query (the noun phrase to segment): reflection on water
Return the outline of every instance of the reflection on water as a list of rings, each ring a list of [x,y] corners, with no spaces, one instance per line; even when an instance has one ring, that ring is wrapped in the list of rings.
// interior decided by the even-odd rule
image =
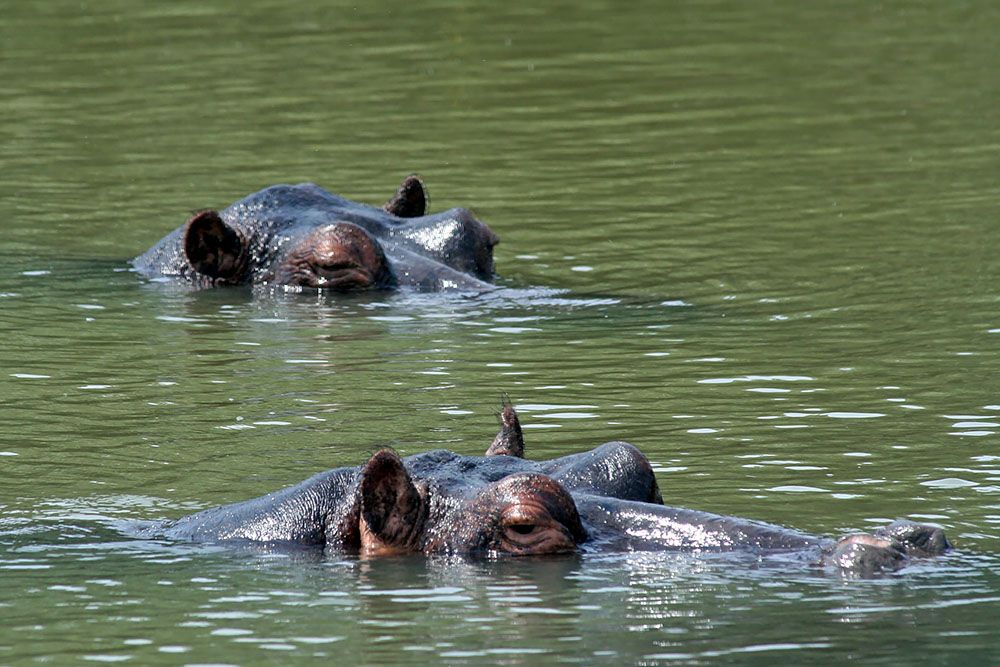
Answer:
[[[15,583],[4,606],[10,628],[29,641],[6,651],[8,659],[84,657],[89,660],[125,660],[145,664],[159,654],[185,654],[185,662],[202,662],[221,650],[233,662],[267,660],[272,651],[295,656],[380,661],[399,655],[487,663],[502,658],[532,664],[531,656],[612,664],[625,658],[696,663],[705,658],[750,653],[801,660],[862,649],[868,657],[890,661],[899,649],[884,644],[884,621],[905,613],[915,631],[912,640],[928,657],[950,655],[941,640],[958,627],[967,627],[962,651],[974,657],[988,647],[989,629],[974,630],[983,607],[995,604],[997,558],[960,553],[878,580],[844,582],[818,572],[721,554],[636,554],[479,562],[449,559],[395,558],[371,560],[317,558],[315,553],[242,551],[208,546],[123,540],[104,518],[75,519],[75,528],[41,515],[33,518],[29,532],[5,522],[0,532],[6,550],[0,568]],[[33,610],[41,606],[60,612],[36,623]],[[133,499],[107,500],[112,514]],[[58,638],[75,642],[69,654],[61,652]],[[73,622],[85,619],[87,628],[77,631]]]
[[[233,8],[184,2],[140,8],[123,2],[12,4],[0,16],[4,68],[0,163],[0,472],[1,662],[254,663],[327,657],[360,663],[703,663],[783,660],[840,663],[845,655],[888,664],[919,660],[983,663],[996,654],[1000,479],[995,230],[997,118],[996,6],[948,4],[667,3],[639,8],[585,1],[537,8],[454,2],[335,7],[254,0]],[[522,410],[529,457],[548,458],[624,437],[650,455],[668,503],[752,517],[827,535],[869,527],[899,516],[942,524],[961,552],[884,579],[859,582],[710,557],[626,555],[509,563],[327,560],[123,539],[113,522],[164,518],[264,493],[391,445],[405,455],[440,447],[481,454],[492,439],[503,393]],[[498,234],[499,289],[476,295],[370,294],[338,296],[265,290],[192,291],[144,283],[126,262],[203,206],[217,207],[274,182],[314,181],[355,201],[379,202],[411,171],[422,172],[437,210],[470,205]]]

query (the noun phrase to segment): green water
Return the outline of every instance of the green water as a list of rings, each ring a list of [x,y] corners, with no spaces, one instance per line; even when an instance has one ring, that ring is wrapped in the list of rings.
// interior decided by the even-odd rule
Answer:
[[[9,3],[0,16],[0,578],[0,663],[301,664],[321,655],[343,664],[650,664],[908,662],[986,664],[1000,657],[1000,328],[996,221],[1000,212],[1000,10],[994,3],[602,3],[393,3],[377,6],[255,1],[235,3]],[[520,408],[530,457],[556,456],[618,438],[638,444],[654,463],[668,503],[762,519],[824,534],[869,528],[901,516],[943,525],[960,552],[875,581],[856,581],[709,556],[647,555],[502,563],[326,560],[128,539],[115,522],[168,517],[264,493],[390,445],[405,454],[443,447],[474,455],[490,444],[502,391]],[[268,184],[312,180],[353,199],[379,204],[413,170],[425,176],[434,210],[469,205],[502,237],[496,261],[505,290],[479,299],[407,294],[341,297],[227,290],[193,293],[143,283],[126,263],[198,208],[222,206]]]

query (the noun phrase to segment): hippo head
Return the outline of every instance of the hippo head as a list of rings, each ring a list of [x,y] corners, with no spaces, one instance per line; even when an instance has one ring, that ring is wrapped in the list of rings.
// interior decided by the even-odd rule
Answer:
[[[245,502],[209,509],[154,528],[150,536],[318,547],[331,552],[359,554],[364,557],[411,554],[496,558],[581,553],[684,551],[695,552],[748,552],[754,560],[775,553],[782,564],[794,560],[830,568],[850,576],[868,576],[897,569],[913,559],[941,555],[952,547],[940,528],[900,520],[872,533],[852,534],[835,540],[761,522],[664,505],[652,464],[635,446],[617,440],[592,449],[544,461],[525,460],[523,433],[512,405],[506,402],[500,415],[501,430],[484,456],[467,456],[439,449],[402,458],[388,448],[377,452],[361,466],[340,468],[316,475],[298,485]]]
[[[311,228],[286,239],[272,259],[274,281],[281,284],[344,290],[391,286],[393,281],[384,252],[378,243],[363,228],[348,222],[337,222]],[[186,223],[183,234],[183,251],[193,270],[220,283],[237,284],[245,281],[245,276],[256,260],[250,240],[238,227],[227,224],[217,211],[200,211]]]
[[[546,475],[530,472],[517,473],[466,491],[469,495],[455,493],[457,487],[432,478],[413,482],[402,461],[393,451],[381,450],[362,467],[359,488],[359,518],[360,552],[369,556],[417,552],[478,555],[486,557],[544,555],[573,552],[587,537],[572,496],[561,484]]]
[[[451,289],[487,290],[494,277],[493,249],[499,238],[467,208],[454,208],[435,214],[427,214],[428,197],[422,181],[414,174],[403,181],[395,194],[381,208],[355,202],[333,194],[312,183],[271,186],[240,199],[221,211],[202,210],[132,261],[136,271],[154,279],[183,280],[200,287],[227,285],[265,284],[337,290],[407,287],[428,291]]]

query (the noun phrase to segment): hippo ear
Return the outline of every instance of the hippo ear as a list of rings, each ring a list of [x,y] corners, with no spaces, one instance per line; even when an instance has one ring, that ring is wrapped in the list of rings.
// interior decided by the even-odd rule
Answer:
[[[520,458],[524,458],[524,445],[523,434],[518,417],[507,396],[504,396],[503,407],[499,417],[502,428],[484,455],[489,456],[506,455]]]
[[[411,479],[398,455],[389,450],[381,450],[370,459],[361,471],[360,496],[362,527],[362,550],[367,553],[397,553],[415,550],[423,527],[424,511],[424,501]]]
[[[198,213],[188,221],[184,234],[184,252],[190,264],[197,272],[211,277],[233,281],[238,280],[243,268],[244,242],[238,233],[231,227],[225,223],[216,211],[206,210]]]
[[[429,199],[423,183],[417,175],[412,174],[404,179],[396,193],[383,207],[385,211],[398,217],[407,218],[419,217],[425,215]]]

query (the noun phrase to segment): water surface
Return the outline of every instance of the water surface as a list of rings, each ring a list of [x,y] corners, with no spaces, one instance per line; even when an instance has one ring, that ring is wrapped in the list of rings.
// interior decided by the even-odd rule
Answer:
[[[254,0],[241,3],[54,3],[13,5],[0,16],[0,174],[0,471],[0,663],[285,664],[323,655],[363,664],[826,662],[987,662],[999,653],[994,626],[1000,607],[1000,319],[997,315],[1000,109],[998,9],[989,3],[662,3],[629,7],[591,1],[530,7],[444,2],[352,7]],[[960,553],[870,582],[708,556],[623,555],[505,563],[330,559],[129,540],[117,521],[166,518],[267,492],[329,467],[358,463],[382,445],[409,454],[441,447],[476,455],[489,446],[504,391],[521,412],[530,457],[552,457],[618,438],[634,442],[653,460],[667,502],[833,534],[905,517],[944,525]],[[126,262],[201,207],[218,208],[270,183],[312,181],[353,199],[379,204],[411,170],[425,176],[435,210],[469,205],[502,236],[496,259],[502,291],[476,297],[409,294],[327,295],[235,290],[193,292],[146,284]]]

